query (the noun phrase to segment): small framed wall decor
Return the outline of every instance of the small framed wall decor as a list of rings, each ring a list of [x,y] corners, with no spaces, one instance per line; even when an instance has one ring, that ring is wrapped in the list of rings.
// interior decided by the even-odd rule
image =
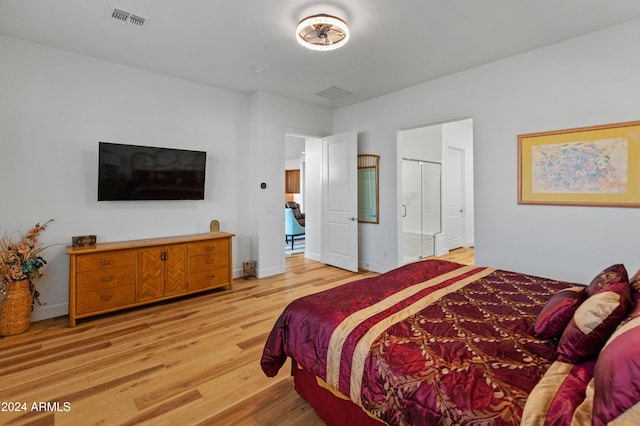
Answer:
[[[82,247],[95,246],[96,244],[96,235],[85,235],[81,236],[73,236],[72,239],[72,247]]]
[[[518,204],[567,205],[623,207],[640,207],[640,121],[627,122],[518,135]]]

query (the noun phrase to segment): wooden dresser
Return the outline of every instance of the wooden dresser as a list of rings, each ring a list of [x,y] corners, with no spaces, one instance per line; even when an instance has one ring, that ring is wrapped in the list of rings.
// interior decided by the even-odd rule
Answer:
[[[234,234],[219,232],[211,233],[105,243],[87,247],[67,247],[66,252],[70,258],[69,299],[69,322],[72,327],[76,325],[76,319],[88,317],[225,286],[231,287],[233,279],[232,262],[232,238]]]

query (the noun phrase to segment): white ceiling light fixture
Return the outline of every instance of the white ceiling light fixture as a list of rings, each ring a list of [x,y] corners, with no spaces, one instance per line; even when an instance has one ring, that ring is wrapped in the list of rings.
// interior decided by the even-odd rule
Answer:
[[[303,46],[313,50],[324,51],[333,50],[341,47],[346,44],[349,39],[349,27],[345,21],[337,17],[325,14],[317,14],[303,19],[299,23],[296,29],[296,40]]]

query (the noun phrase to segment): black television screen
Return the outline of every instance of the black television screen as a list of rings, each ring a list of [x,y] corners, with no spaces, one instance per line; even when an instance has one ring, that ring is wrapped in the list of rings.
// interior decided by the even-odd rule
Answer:
[[[130,145],[103,142],[99,142],[98,197],[98,201],[138,200],[204,200],[204,189],[206,162],[206,152],[178,149]]]

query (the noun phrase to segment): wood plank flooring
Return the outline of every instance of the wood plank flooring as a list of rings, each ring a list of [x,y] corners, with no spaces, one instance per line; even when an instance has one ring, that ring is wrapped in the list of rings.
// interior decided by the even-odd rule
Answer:
[[[356,274],[308,260],[300,254],[287,257],[287,272],[278,276],[255,280],[236,279],[233,290],[224,290],[81,321],[75,328],[69,328],[67,316],[34,323],[26,333],[0,339],[0,425],[136,425],[141,424],[164,425],[324,425],[305,401],[294,391],[288,363],[275,378],[267,378],[260,369],[259,362],[264,342],[275,321],[286,305],[294,299],[375,274],[364,270]],[[473,249],[460,249],[445,257],[460,263],[473,264]]]

